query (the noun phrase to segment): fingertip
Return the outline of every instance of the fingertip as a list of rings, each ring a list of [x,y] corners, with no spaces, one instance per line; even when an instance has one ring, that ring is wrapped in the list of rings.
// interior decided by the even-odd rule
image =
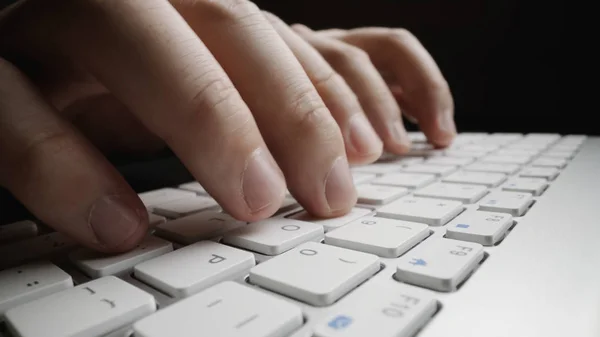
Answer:
[[[145,208],[137,196],[126,193],[113,194],[105,195],[97,199],[90,208],[88,219],[88,226],[92,229],[96,242],[93,243],[99,250],[107,252],[121,252],[129,250],[135,246],[143,237],[147,231],[148,225],[148,215]]]
[[[350,171],[348,162],[345,157],[338,157],[334,162],[325,180],[325,194],[328,205],[329,216],[333,216],[343,214],[347,212],[353,207],[357,200],[357,196],[356,191]]]

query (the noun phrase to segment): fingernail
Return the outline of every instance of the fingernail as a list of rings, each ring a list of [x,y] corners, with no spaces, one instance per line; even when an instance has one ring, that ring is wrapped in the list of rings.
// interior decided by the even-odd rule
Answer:
[[[456,133],[456,128],[452,115],[452,113],[448,111],[443,112],[438,118],[438,127],[443,131],[451,135],[457,134]]]
[[[284,182],[280,171],[275,166],[275,164],[262,149],[258,149],[253,153],[248,161],[245,169],[243,175],[242,189],[244,198],[247,205],[253,213],[259,212],[283,197],[285,190]]]
[[[410,147],[410,140],[407,133],[402,124],[400,120],[396,120],[391,124],[390,128],[390,132],[392,135],[396,143],[398,143],[398,144],[406,147]]]
[[[349,168],[347,160],[345,157],[339,157],[334,162],[327,176],[325,183],[325,192],[327,201],[331,212],[335,212],[341,210],[349,208],[356,198],[356,193],[351,174]]]
[[[137,201],[128,196],[115,194],[104,196],[97,200],[93,205],[90,211],[88,222],[99,242],[108,248],[117,248],[139,229],[142,221],[141,213],[147,211],[138,209]]]
[[[358,153],[366,155],[381,151],[382,145],[381,141],[368,121],[362,114],[356,113],[351,119],[349,125],[349,139],[352,146]]]

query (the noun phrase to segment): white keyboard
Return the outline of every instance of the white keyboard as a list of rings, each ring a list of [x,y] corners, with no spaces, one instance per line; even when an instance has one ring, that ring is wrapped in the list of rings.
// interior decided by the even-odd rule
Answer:
[[[228,216],[197,182],[139,194],[151,215],[151,232],[136,249],[118,256],[104,256],[79,247],[58,233],[41,233],[35,222],[25,221],[0,227],[0,336],[29,337],[185,337],[190,336],[231,337],[332,337],[551,336],[534,322],[520,334],[506,334],[514,324],[523,324],[516,315],[501,316],[494,303],[476,302],[476,290],[493,295],[513,286],[502,279],[490,283],[486,275],[511,275],[505,263],[509,242],[517,243],[529,232],[544,241],[555,237],[526,224],[529,214],[544,205],[546,197],[592,139],[580,136],[461,133],[449,149],[431,149],[421,133],[411,133],[415,146],[413,152],[404,157],[384,156],[378,163],[352,168],[360,203],[347,215],[333,219],[316,219],[304,211],[289,194],[274,218],[248,224]],[[554,293],[536,302],[513,303],[515,313],[523,305],[528,312],[548,310]],[[537,273],[535,264],[552,266],[552,261],[531,261],[531,274]],[[583,302],[573,302],[564,312],[576,313]],[[458,303],[464,300],[470,303],[461,314]],[[558,279],[564,265],[554,265]],[[590,295],[600,295],[599,283]],[[589,337],[582,334],[560,334],[581,337]],[[537,243],[529,242],[533,250]]]

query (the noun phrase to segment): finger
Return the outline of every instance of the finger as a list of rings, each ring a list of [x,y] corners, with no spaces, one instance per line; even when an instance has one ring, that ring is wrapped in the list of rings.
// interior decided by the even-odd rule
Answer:
[[[138,197],[111,165],[88,143],[65,122],[59,119],[51,107],[45,102],[21,73],[6,61],[0,59],[0,143],[0,185],[5,186],[36,216],[45,223],[91,248],[107,252],[118,252],[130,249],[143,237],[147,228],[147,212]]]
[[[194,176],[230,215],[242,220],[254,221],[270,216],[278,209],[285,193],[285,180],[265,144],[249,110],[231,81],[210,52],[173,6],[167,0],[79,1],[72,0],[50,5],[37,1],[29,6],[37,6],[29,12],[53,14],[35,22],[44,22],[47,26],[26,27],[31,34],[29,41],[38,42],[49,36],[55,38],[60,51],[80,63],[94,75],[152,132],[164,140]],[[60,27],[77,27],[77,29],[63,29],[41,37],[41,31],[54,29],[52,23]]]
[[[350,162],[358,164],[365,164],[373,161],[380,157],[382,152],[382,143],[366,117],[356,96],[344,80],[313,47],[300,37],[293,30],[277,17],[271,13],[263,12],[269,21],[290,48],[304,69],[340,127],[345,141],[347,154]]]
[[[230,0],[226,1],[212,1],[182,2],[178,9],[222,65],[251,109],[264,138],[284,173],[291,192],[308,211],[318,216],[331,216],[345,213],[356,203],[356,194],[349,170],[342,137],[338,126],[297,59],[255,5],[248,1]]]
[[[318,50],[337,72],[341,74],[355,93],[373,126],[383,141],[387,151],[398,154],[406,153],[410,147],[410,142],[401,118],[401,112],[396,100],[390,91],[386,83],[370,60],[368,55],[362,50],[341,41],[321,36],[304,26],[297,25],[293,28],[317,50]]]
[[[454,113],[454,106],[452,96],[448,85],[436,63],[416,37],[406,30],[400,29],[376,28],[361,28],[347,31],[340,39],[364,50],[368,53],[375,66],[382,71],[391,73],[401,89],[399,97],[401,108],[417,120],[420,127],[432,143],[439,146],[448,146],[456,134],[456,128],[453,117]]]

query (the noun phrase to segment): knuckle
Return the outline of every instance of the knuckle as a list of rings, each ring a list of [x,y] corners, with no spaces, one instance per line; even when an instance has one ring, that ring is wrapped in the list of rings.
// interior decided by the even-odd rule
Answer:
[[[319,74],[315,76],[312,81],[315,87],[319,91],[323,88],[328,88],[334,86],[340,85],[343,80],[341,76],[332,69],[330,69],[327,71]]]
[[[331,126],[331,116],[328,110],[319,96],[313,88],[308,87],[308,88],[301,90],[292,101],[292,115],[294,119],[293,123],[296,134],[302,135],[303,137],[318,134]]]
[[[353,46],[347,45],[342,46],[338,46],[330,50],[327,55],[330,60],[330,62],[338,64],[345,67],[358,67],[366,63],[370,63],[370,58],[368,54],[363,50],[359,48]]]
[[[411,32],[406,29],[402,28],[399,28],[391,30],[388,36],[390,40],[394,43],[403,43],[401,44],[407,43],[407,42],[416,40],[416,38]]]
[[[211,121],[207,119],[218,117],[223,117],[227,118],[229,116],[223,116],[224,112],[235,113],[236,109],[222,109],[221,106],[238,104],[239,95],[232,83],[221,74],[216,71],[211,71],[204,75],[205,77],[198,89],[188,103],[190,114],[196,125],[197,123],[204,124]]]
[[[77,147],[75,139],[71,134],[64,130],[55,130],[40,133],[21,149],[17,154],[13,162],[15,170],[22,170],[31,172],[43,167],[48,166],[44,163],[55,162],[52,158],[60,156],[69,156]]]

